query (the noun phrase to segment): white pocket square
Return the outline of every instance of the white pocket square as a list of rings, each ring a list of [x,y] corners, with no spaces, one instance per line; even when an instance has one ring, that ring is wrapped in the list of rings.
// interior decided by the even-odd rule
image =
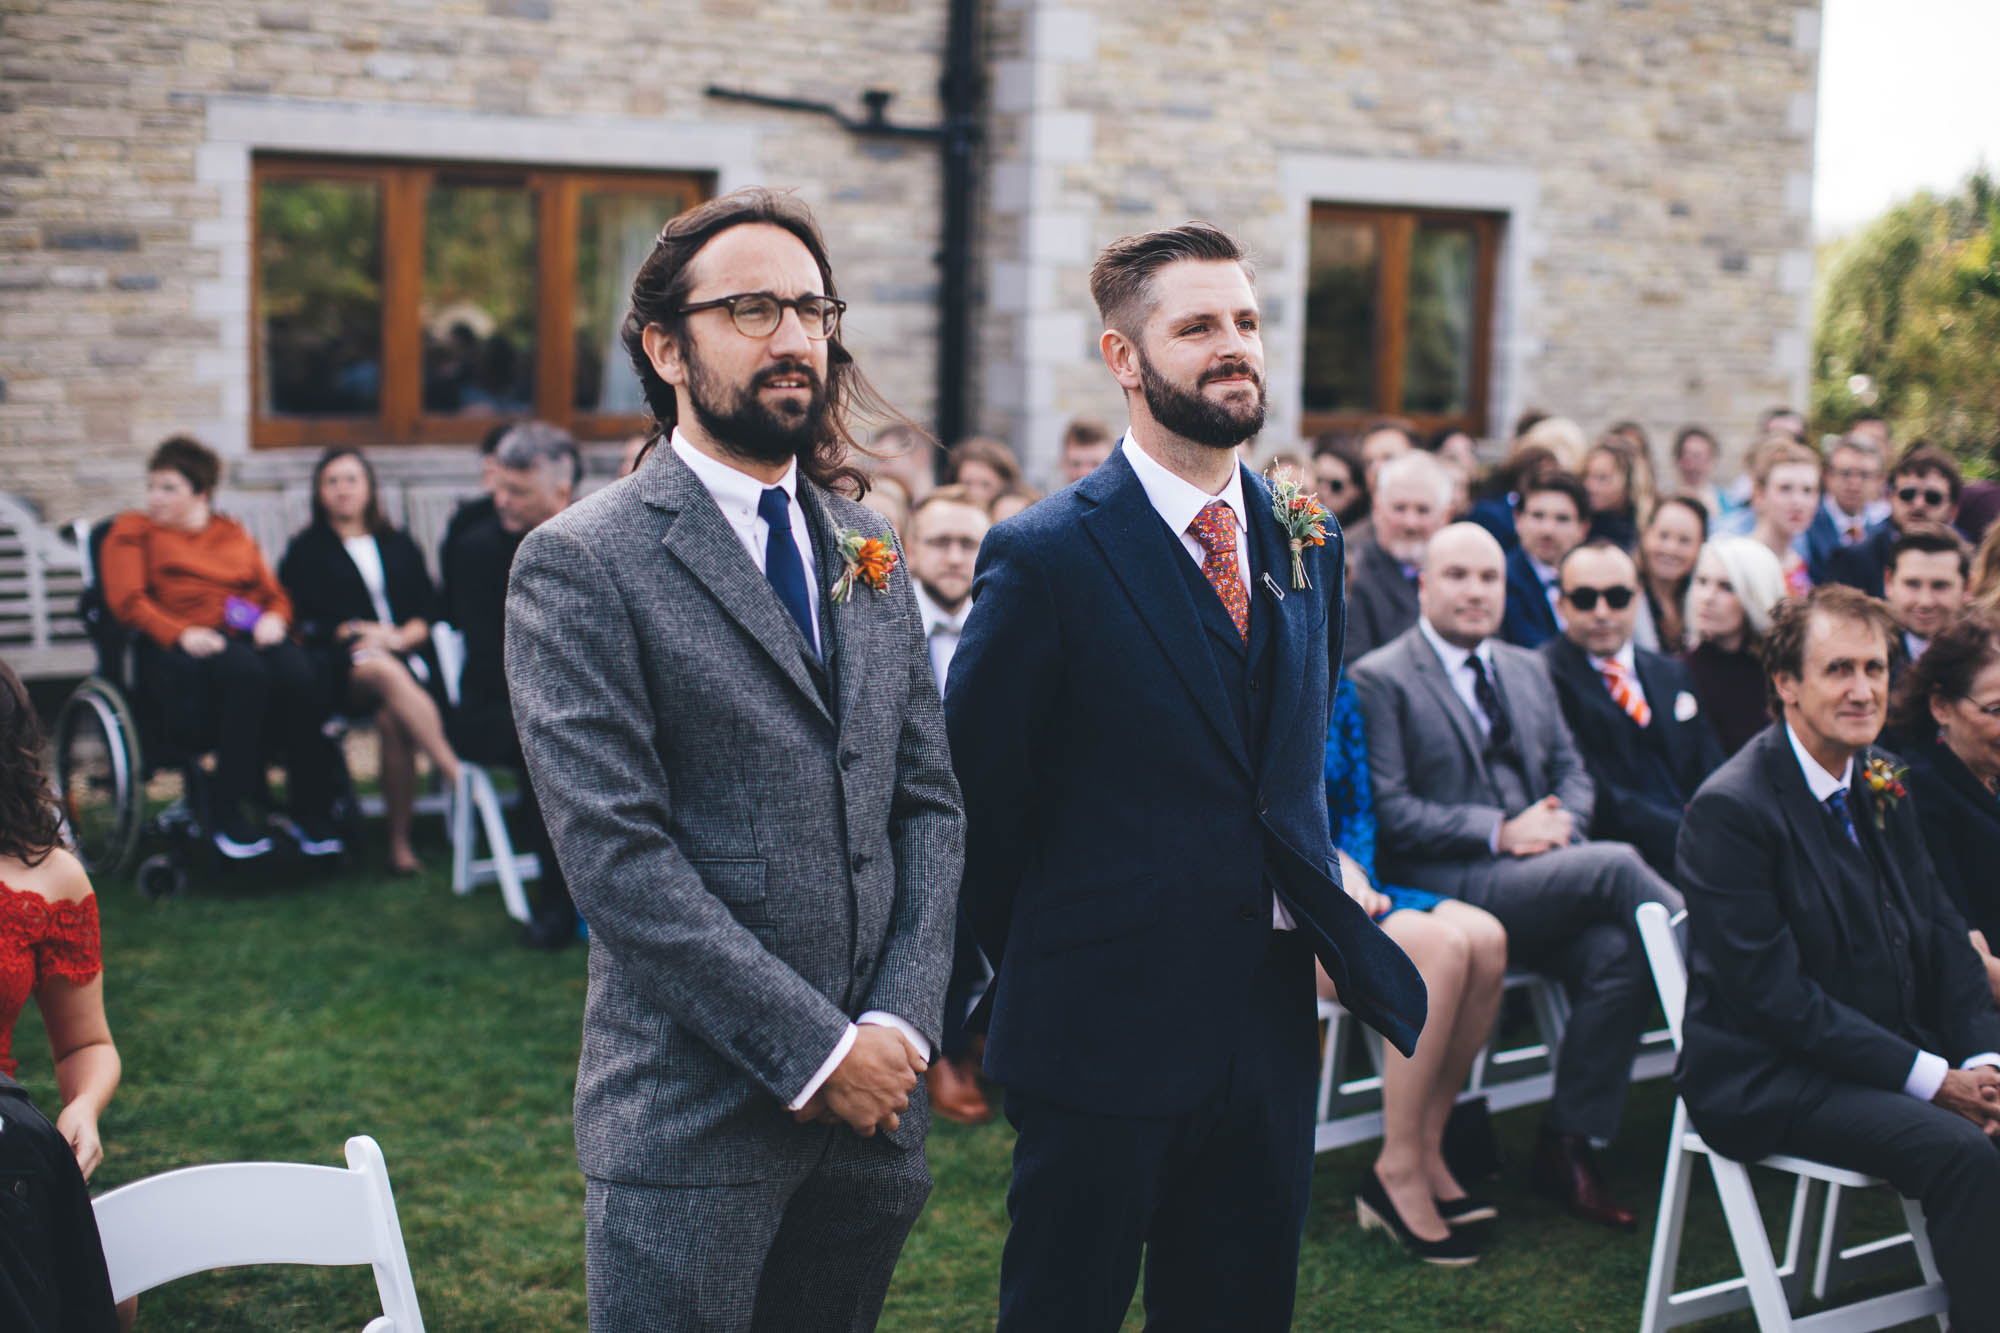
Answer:
[[[1691,692],[1683,690],[1677,693],[1674,705],[1674,714],[1677,721],[1684,723],[1693,719],[1699,712],[1698,702]]]

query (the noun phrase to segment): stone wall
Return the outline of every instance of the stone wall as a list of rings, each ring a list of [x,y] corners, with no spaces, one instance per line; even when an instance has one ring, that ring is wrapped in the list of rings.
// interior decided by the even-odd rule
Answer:
[[[1312,200],[1477,201],[1510,211],[1492,410],[1496,427],[1529,402],[1599,425],[1630,414],[1664,435],[1685,419],[1707,420],[1737,448],[1760,408],[1803,398],[1810,257],[1806,242],[1818,5],[1761,0],[1398,0],[1279,0],[1231,9],[1188,0],[987,0],[982,16],[989,77],[977,239],[974,418],[1024,451],[1032,475],[1049,476],[1062,421],[1079,410],[1120,418],[1121,407],[1097,356],[1085,275],[1097,247],[1120,234],[1201,215],[1239,232],[1262,256],[1274,445],[1297,430],[1304,219]],[[822,117],[715,102],[707,84],[858,106],[863,88],[893,91],[892,120],[935,124],[946,0],[436,0],[352,0],[337,6],[204,0],[11,0],[0,26],[0,484],[35,499],[51,519],[105,511],[137,494],[138,458],[167,432],[192,429],[236,457],[249,450],[249,155],[258,149],[713,171],[723,188],[754,182],[795,186],[821,216],[849,300],[849,342],[879,388],[921,420],[933,407],[939,169],[933,146],[858,139]]]

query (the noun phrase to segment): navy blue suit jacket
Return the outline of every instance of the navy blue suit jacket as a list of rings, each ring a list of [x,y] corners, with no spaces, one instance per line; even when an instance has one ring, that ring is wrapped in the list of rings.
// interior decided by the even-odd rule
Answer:
[[[1862,541],[1850,546],[1842,547],[1828,556],[1827,565],[1829,579],[1858,589],[1878,598],[1882,596],[1889,552],[1900,532],[1891,520],[1885,519],[1869,529]]]
[[[1329,618],[1342,615],[1342,543],[1337,528],[1304,556],[1311,588],[1293,589],[1286,546],[1265,482],[1242,471],[1253,542],[1252,642],[1271,634],[1276,657],[1264,735],[1245,738],[1213,655],[1188,577],[1172,564],[1190,557],[1154,509],[1122,451],[1090,476],[990,530],[980,553],[972,610],[950,668],[946,716],[967,812],[967,866],[961,900],[995,969],[985,1070],[1005,1084],[1097,1113],[1163,1115],[1189,1110],[1221,1077],[1248,999],[1248,981],[1269,948],[1274,887],[1335,981],[1347,1008],[1408,1052],[1425,1020],[1425,988],[1413,965],[1343,892],[1328,823],[1321,771],[1333,672]]]
[[[1506,600],[1500,636],[1506,641],[1525,648],[1534,649],[1561,632],[1545,590],[1524,548],[1517,547],[1508,553],[1506,563]]]
[[[1833,580],[1831,561],[1834,553],[1843,548],[1840,530],[1823,503],[1815,510],[1813,518],[1802,538],[1803,554],[1807,562],[1807,572],[1815,585]]]

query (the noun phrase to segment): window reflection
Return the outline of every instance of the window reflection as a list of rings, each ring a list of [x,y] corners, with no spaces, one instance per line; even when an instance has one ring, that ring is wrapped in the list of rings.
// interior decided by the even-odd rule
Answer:
[[[443,415],[512,415],[532,411],[535,378],[536,252],[535,195],[523,186],[460,183],[441,175],[426,196],[422,298],[420,308],[423,344],[423,411]]]
[[[262,410],[268,415],[348,416],[373,414],[379,410],[381,369],[381,226],[379,186],[373,181],[280,179],[262,183],[257,202],[259,377]]]

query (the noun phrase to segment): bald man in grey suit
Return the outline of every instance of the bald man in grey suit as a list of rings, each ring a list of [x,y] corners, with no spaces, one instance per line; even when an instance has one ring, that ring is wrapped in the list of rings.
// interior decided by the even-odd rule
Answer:
[[[808,213],[790,197],[751,190],[713,201],[670,222],[636,279],[626,343],[664,437],[636,471],[532,532],[514,560],[506,663],[525,757],[578,908],[590,925],[590,976],[575,1108],[578,1160],[586,1176],[586,1278],[593,1331],[871,1330],[901,1246],[930,1189],[922,1147],[927,1118],[921,1074],[938,1043],[962,858],[963,818],[918,609],[905,570],[872,565],[841,588],[861,541],[894,542],[878,516],[828,488],[848,480],[842,407],[855,388],[823,247]]]

